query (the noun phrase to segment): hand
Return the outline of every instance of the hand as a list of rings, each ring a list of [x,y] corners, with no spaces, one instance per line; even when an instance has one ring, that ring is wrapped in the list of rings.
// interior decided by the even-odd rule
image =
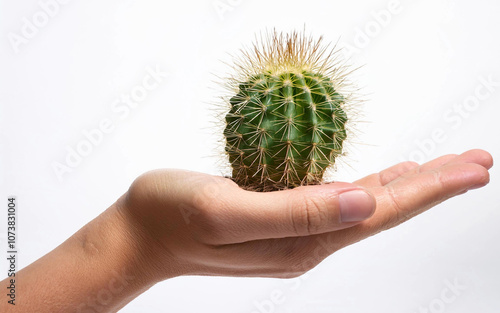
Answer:
[[[137,178],[121,202],[120,209],[123,215],[133,223],[136,232],[149,248],[145,255],[155,271],[152,275],[157,281],[180,275],[206,275],[284,277],[295,277],[314,267],[326,257],[344,247],[382,231],[393,227],[452,197],[483,186],[489,182],[489,169],[494,161],[486,151],[472,150],[460,155],[449,155],[441,157],[420,166],[412,162],[402,163],[352,183],[333,183],[316,186],[305,186],[291,190],[263,193],[244,191],[229,179],[180,170],[160,170],[149,172]]]
[[[123,197],[56,248],[35,262],[0,282],[1,287],[13,290],[22,297],[20,304],[23,312],[115,312],[159,281],[176,276],[193,274],[206,275],[279,277],[294,277],[302,274],[339,249],[384,230],[395,226],[451,197],[485,185],[489,180],[488,170],[492,165],[492,158],[486,151],[474,150],[458,156],[452,155],[442,157],[421,166],[411,162],[405,162],[352,183],[334,183],[269,193],[243,191],[229,179],[179,170],[160,170],[147,173],[138,178]],[[19,306],[0,301],[0,312],[15,312]]]

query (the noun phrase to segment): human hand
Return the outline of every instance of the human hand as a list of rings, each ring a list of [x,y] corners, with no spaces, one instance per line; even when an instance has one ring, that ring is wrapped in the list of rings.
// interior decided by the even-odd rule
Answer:
[[[229,179],[198,173],[176,170],[160,170],[147,173],[139,177],[119,200],[52,251],[15,274],[15,281],[25,282],[16,285],[15,293],[23,295],[22,310],[28,312],[115,312],[159,281],[181,275],[211,275],[277,277],[284,278],[301,275],[341,248],[399,224],[435,205],[451,197],[485,185],[489,182],[488,170],[492,165],[492,158],[486,151],[472,150],[458,156],[452,155],[442,157],[420,166],[410,162],[402,163],[352,183],[334,183],[317,186],[308,186],[284,191],[264,193],[244,191]],[[0,307],[1,312],[15,312],[17,308],[2,300]],[[11,291],[14,278],[8,276],[0,284]]]
[[[397,225],[452,197],[483,186],[489,182],[488,170],[493,164],[491,154],[480,150],[472,150],[459,155],[449,155],[441,157],[420,166],[412,162],[405,162],[359,180],[351,184],[338,182],[315,186],[306,186],[284,191],[261,193],[242,190],[230,179],[180,170],[158,170],[146,173],[134,181],[127,194],[119,202],[119,210],[134,226],[134,231],[147,249],[144,253],[145,260],[152,266],[151,278],[158,281],[179,275],[211,275],[276,277],[285,278],[298,276],[315,266],[326,257],[344,247]]]

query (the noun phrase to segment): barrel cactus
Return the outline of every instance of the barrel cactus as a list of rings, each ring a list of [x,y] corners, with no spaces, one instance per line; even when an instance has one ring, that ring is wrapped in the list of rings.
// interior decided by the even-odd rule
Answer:
[[[346,127],[349,120],[347,111],[352,94],[347,92],[345,75],[346,67],[339,63],[338,50],[322,44],[322,37],[316,40],[301,33],[294,32],[290,34],[279,33],[275,31],[256,41],[251,50],[242,50],[242,57],[238,58],[234,64],[235,74],[230,77],[228,87],[232,93],[226,98],[229,110],[225,114],[225,151],[228,156],[232,171],[232,179],[244,189],[258,191],[271,191],[321,183],[326,170],[334,165],[337,158],[343,154],[343,145],[348,135]]]

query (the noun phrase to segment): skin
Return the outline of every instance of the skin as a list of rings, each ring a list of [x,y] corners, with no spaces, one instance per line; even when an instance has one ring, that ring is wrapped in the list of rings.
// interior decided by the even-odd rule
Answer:
[[[199,173],[177,170],[156,170],[142,175],[134,181],[129,190],[109,208],[52,251],[16,274],[17,306],[7,304],[5,295],[0,303],[0,312],[36,312],[40,313],[71,312],[116,312],[137,296],[158,282],[181,275],[201,275],[292,278],[305,273],[333,253],[346,246],[398,225],[440,203],[450,198],[484,186],[489,182],[489,170],[493,164],[491,154],[481,150],[472,150],[459,155],[446,155],[422,165],[411,162],[402,163],[352,183],[333,183],[268,193],[245,192],[228,179]],[[355,204],[347,223],[341,216],[341,204],[345,204],[340,195],[357,190],[357,196],[349,202]],[[0,287],[6,291],[10,278],[1,282]]]

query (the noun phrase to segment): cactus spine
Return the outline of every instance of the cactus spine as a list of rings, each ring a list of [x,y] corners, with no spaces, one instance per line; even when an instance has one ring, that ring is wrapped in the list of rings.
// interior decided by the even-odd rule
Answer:
[[[226,113],[224,135],[226,139],[225,147],[232,169],[232,179],[245,189],[259,191],[271,191],[321,183],[326,170],[335,164],[336,158],[342,154],[343,144],[347,136],[346,125],[348,118],[346,111],[348,96],[341,91],[345,84],[345,67],[338,65],[337,50],[322,46],[322,38],[316,41],[302,33],[280,34],[274,32],[254,43],[252,51],[243,51],[243,57],[236,61],[235,69],[239,71],[239,75],[231,77],[229,86],[233,93],[229,100],[229,112]]]

